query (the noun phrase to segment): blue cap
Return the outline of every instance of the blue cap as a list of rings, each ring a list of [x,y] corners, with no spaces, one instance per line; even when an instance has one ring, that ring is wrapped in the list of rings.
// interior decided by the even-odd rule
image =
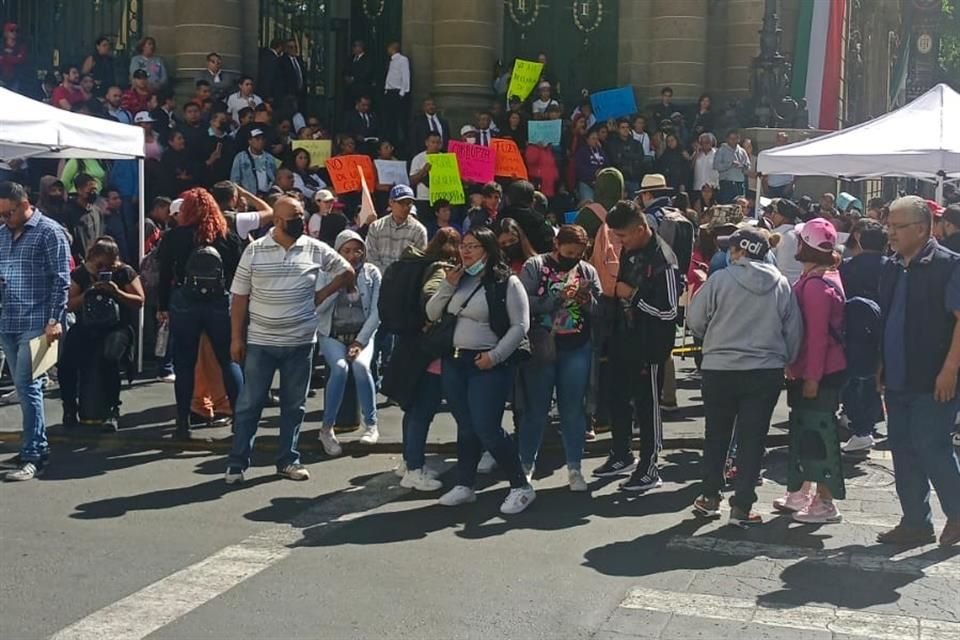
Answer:
[[[407,185],[398,184],[392,188],[389,194],[389,199],[394,201],[407,200],[405,199],[414,200],[415,198],[414,191]]]

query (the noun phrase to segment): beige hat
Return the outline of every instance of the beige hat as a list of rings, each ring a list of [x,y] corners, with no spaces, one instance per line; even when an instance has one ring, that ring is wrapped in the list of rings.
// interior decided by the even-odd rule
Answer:
[[[652,191],[673,191],[673,189],[667,185],[666,180],[663,174],[656,173],[654,174],[648,174],[643,177],[640,188],[635,194]]]
[[[321,202],[329,202],[335,200],[336,198],[330,190],[325,189],[321,189],[315,192],[314,201]]]
[[[184,199],[182,198],[177,198],[172,201],[170,205],[170,215],[177,215],[181,209]]]

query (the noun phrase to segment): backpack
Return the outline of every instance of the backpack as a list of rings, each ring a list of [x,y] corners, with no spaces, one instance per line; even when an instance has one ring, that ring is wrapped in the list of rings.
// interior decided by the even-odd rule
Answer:
[[[427,323],[426,313],[421,300],[421,293],[426,273],[432,262],[424,258],[416,259],[401,259],[388,266],[382,277],[378,307],[381,328],[384,332],[399,335],[419,333]]]
[[[111,296],[101,291],[94,289],[90,289],[84,294],[83,303],[80,312],[79,323],[84,327],[105,329],[117,326],[120,322],[120,310],[119,303]]]
[[[143,259],[140,265],[140,276],[146,297],[151,300],[155,299],[158,289],[160,276],[157,255],[159,243],[157,243]]]
[[[857,296],[845,299],[843,325],[840,330],[829,325],[829,336],[844,349],[848,376],[858,378],[870,377],[876,374],[881,344],[882,326],[882,317],[879,305],[876,301],[863,297]],[[835,289],[835,285],[824,278],[819,278]]]
[[[677,259],[679,272],[685,275],[689,269],[694,247],[695,229],[693,223],[678,209],[666,207],[661,209],[662,219],[659,223],[657,231],[662,238],[668,243]]]
[[[218,251],[213,246],[202,246],[194,249],[187,260],[185,271],[184,288],[196,298],[210,300],[224,295],[226,291],[223,261]]]

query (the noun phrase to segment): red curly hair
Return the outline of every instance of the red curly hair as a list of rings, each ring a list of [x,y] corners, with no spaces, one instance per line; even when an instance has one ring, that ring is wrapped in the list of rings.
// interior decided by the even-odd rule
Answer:
[[[178,217],[178,226],[196,226],[195,238],[198,244],[209,245],[219,238],[226,237],[228,230],[227,222],[213,196],[205,190],[200,188],[195,188],[182,193],[183,200]]]

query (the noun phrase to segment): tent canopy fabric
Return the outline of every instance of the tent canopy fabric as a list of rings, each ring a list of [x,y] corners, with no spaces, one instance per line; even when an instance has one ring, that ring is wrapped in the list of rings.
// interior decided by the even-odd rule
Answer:
[[[942,171],[947,179],[960,176],[960,95],[945,84],[939,84],[926,93],[899,109],[859,125],[810,140],[763,151],[759,154],[757,171],[765,175],[780,174],[845,178],[865,178],[887,176],[932,179]]]
[[[132,159],[144,156],[144,136],[141,128],[90,116],[69,112],[21,95],[0,87],[0,161],[31,157],[62,158]]]

